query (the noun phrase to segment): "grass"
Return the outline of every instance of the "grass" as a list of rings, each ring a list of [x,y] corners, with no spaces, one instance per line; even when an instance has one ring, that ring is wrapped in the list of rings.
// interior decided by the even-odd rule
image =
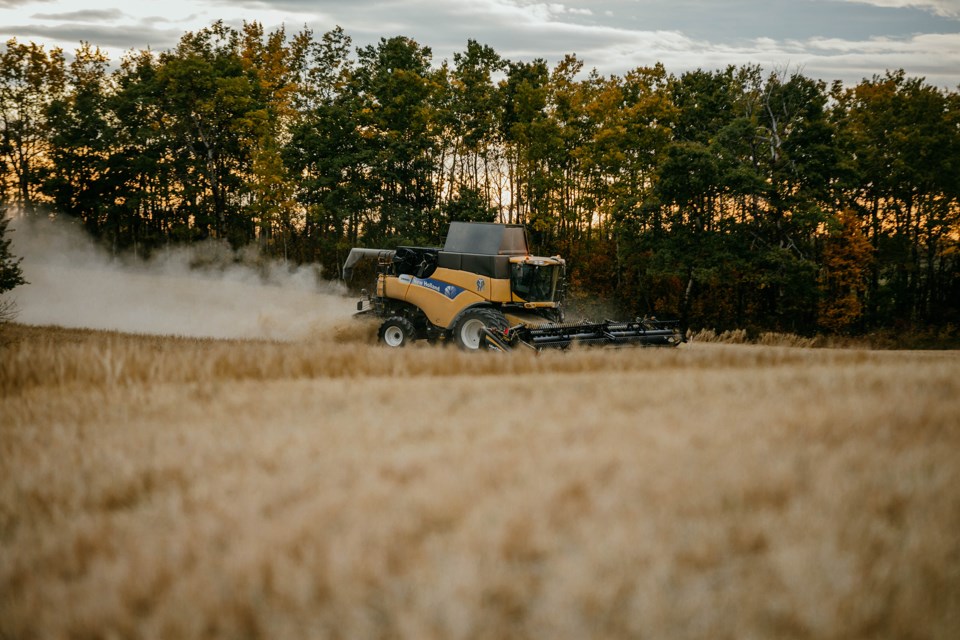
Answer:
[[[11,325],[4,327],[0,350],[0,638],[174,637],[179,638],[663,638],[955,638],[960,632],[960,353],[823,349],[696,342],[672,350],[574,351],[564,353],[468,354],[428,345],[394,352],[371,344],[372,327],[352,323],[328,337],[292,343],[180,339]]]
[[[769,332],[751,332],[741,329],[718,332],[712,329],[701,329],[697,331],[688,331],[687,338],[692,342],[734,344],[758,344],[772,346],[786,346],[811,348],[877,349],[892,350],[931,350],[960,349],[960,334],[954,326],[948,325],[941,328],[921,328],[883,329],[860,335],[840,335],[820,334],[813,336],[801,336],[789,333]]]

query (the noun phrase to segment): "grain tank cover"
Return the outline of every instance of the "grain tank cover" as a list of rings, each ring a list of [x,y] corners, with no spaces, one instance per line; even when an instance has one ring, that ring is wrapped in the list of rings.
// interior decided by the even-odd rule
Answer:
[[[443,250],[444,252],[489,255],[522,256],[529,255],[525,230],[522,225],[516,225],[488,223],[451,222]]]

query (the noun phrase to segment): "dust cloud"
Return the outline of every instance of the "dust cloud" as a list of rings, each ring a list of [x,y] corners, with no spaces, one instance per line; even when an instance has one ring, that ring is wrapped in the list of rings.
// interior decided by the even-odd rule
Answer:
[[[264,262],[254,251],[233,251],[226,244],[213,241],[194,246],[158,251],[147,261],[129,257],[113,257],[76,226],[62,220],[13,220],[8,235],[14,255],[22,257],[21,269],[28,283],[8,293],[18,309],[16,321],[25,324],[111,330],[133,333],[208,338],[267,339],[290,341],[323,337],[336,325],[346,322],[355,308],[341,284],[322,280],[317,267],[291,268],[279,262]]]

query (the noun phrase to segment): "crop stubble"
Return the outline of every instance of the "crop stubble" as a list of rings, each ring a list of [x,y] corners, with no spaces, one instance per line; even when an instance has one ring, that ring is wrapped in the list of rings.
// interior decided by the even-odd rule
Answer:
[[[365,329],[344,328],[335,339],[293,344],[183,340],[14,327],[0,366],[0,637],[540,638],[635,637],[958,637],[960,620],[960,357],[955,353],[909,353],[689,344],[676,350],[578,351],[562,354],[469,355],[436,346],[393,351],[369,345]]]

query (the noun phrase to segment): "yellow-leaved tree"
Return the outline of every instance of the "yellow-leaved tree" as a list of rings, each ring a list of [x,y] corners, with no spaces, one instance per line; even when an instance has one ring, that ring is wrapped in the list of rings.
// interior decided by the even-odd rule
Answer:
[[[820,326],[831,332],[841,333],[847,330],[860,320],[863,310],[863,299],[867,289],[869,268],[873,258],[873,248],[861,229],[858,215],[852,209],[844,209],[836,216],[836,225],[825,242],[819,286],[821,295],[818,313]]]

